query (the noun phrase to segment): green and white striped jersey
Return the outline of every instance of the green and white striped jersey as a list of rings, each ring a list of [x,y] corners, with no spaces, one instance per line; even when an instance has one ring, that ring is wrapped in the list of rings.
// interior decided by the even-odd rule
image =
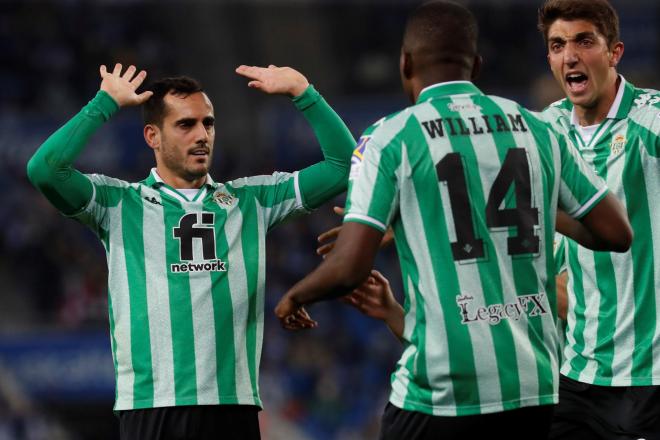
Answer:
[[[88,176],[94,187],[92,201],[76,218],[93,229],[105,246],[109,272],[110,329],[117,384],[115,410],[198,404],[236,404],[261,405],[258,388],[258,374],[262,344],[265,273],[265,233],[291,215],[305,211],[298,187],[297,173],[282,173],[240,179],[223,184],[214,183],[210,177],[192,200],[161,181],[154,168],[148,178],[138,183],[131,183],[96,174]]]
[[[393,375],[390,402],[400,408],[436,415],[455,416],[496,412],[557,402],[559,347],[555,325],[556,303],[552,248],[557,204],[576,218],[586,214],[607,192],[604,182],[590,171],[578,155],[567,148],[567,140],[539,118],[510,100],[483,95],[472,83],[460,81],[434,85],[422,91],[417,104],[376,123],[363,135],[354,154],[345,221],[359,222],[383,231],[392,224],[405,287],[404,352]]]
[[[623,253],[593,252],[567,239],[565,254],[569,276],[568,289],[569,300],[567,336],[561,373],[578,381],[607,386],[660,385],[660,91],[636,88],[621,77],[621,83],[613,106],[589,142],[584,142],[577,130],[572,104],[566,99],[559,101],[544,111],[543,116],[558,129],[567,132],[588,164],[606,180],[608,186],[625,206],[634,232],[634,238],[630,251]]]

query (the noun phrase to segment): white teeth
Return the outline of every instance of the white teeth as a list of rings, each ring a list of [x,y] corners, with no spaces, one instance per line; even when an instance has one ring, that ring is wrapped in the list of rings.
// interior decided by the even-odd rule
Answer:
[[[585,80],[587,79],[586,75],[579,73],[575,73],[577,74],[568,74],[566,77],[567,80]]]

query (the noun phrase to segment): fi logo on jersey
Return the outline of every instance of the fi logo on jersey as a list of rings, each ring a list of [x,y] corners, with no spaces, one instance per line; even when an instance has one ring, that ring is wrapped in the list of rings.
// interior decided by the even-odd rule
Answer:
[[[170,266],[172,273],[199,272],[226,272],[226,263],[218,259],[216,253],[215,231],[214,226],[215,214],[211,212],[197,212],[183,215],[179,220],[178,225],[173,228],[173,237],[179,241],[179,256],[182,263],[174,263]]]
[[[367,144],[371,136],[362,136],[359,140],[357,145],[354,151],[351,160],[351,168],[349,177],[349,181],[355,179],[359,173],[361,167],[365,152]]]

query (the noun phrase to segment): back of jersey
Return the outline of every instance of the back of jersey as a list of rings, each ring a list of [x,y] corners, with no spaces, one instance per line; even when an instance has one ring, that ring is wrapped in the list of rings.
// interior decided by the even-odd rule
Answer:
[[[572,156],[567,155],[564,140],[555,136],[550,127],[511,101],[485,96],[469,82],[439,84],[423,91],[416,105],[376,124],[365,134],[356,151],[346,221],[359,221],[383,230],[389,223],[394,228],[406,294],[405,349],[392,380],[391,403],[401,408],[444,416],[489,413],[533,405],[549,404],[557,402],[558,342],[555,324],[555,289],[553,271],[552,245],[558,196],[563,193],[563,207],[578,217],[599,199],[599,181]]]

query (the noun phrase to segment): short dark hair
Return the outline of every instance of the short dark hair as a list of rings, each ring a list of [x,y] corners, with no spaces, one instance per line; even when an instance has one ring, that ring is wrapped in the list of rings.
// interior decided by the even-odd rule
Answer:
[[[431,64],[442,63],[450,63],[457,64],[470,69],[477,52],[478,26],[476,19],[470,10],[459,4],[448,1],[430,1],[419,6],[408,17],[404,34],[403,43],[404,50],[412,52],[423,53]]]
[[[178,76],[176,77],[169,77],[160,79],[152,83],[147,89],[152,91],[153,95],[143,104],[142,109],[143,120],[145,125],[150,124],[161,125],[167,109],[164,100],[165,96],[169,94],[186,97],[194,93],[200,92],[204,91],[199,81],[186,76]]]
[[[592,23],[605,38],[610,48],[619,41],[620,37],[619,30],[619,19],[617,13],[607,0],[547,0],[538,11],[538,28],[544,38],[546,45],[548,41],[548,33],[549,29],[554,22],[559,19],[570,21],[579,20],[584,20]]]

